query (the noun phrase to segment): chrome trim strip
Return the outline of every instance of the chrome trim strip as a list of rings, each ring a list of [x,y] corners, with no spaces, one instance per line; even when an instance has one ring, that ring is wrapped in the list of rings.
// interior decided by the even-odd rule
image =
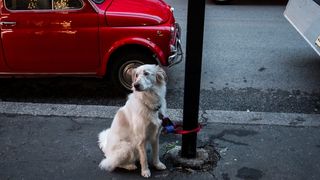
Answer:
[[[181,34],[181,28],[179,24],[177,23],[175,23],[175,26],[177,30],[176,35],[176,44],[174,46],[170,47],[173,54],[172,55],[168,57],[168,67],[171,67],[176,64],[180,63],[183,59],[183,52],[181,42],[180,36]]]
[[[0,22],[0,25],[9,25],[13,26],[16,25],[16,22],[10,22],[2,21],[4,22]]]

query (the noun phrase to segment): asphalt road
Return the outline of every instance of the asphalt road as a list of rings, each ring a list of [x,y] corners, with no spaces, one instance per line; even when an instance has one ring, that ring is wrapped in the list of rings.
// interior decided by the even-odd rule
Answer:
[[[248,109],[256,111],[291,112],[295,112],[318,113],[319,108],[320,72],[320,58],[313,50],[295,30],[284,17],[283,13],[285,9],[286,1],[233,1],[233,4],[225,6],[218,6],[207,0],[205,19],[205,25],[201,89],[202,95],[201,104],[203,109],[210,108],[228,110],[244,110]],[[184,83],[184,70],[184,66],[174,66],[170,71],[170,77],[174,77],[169,83],[169,88],[174,89],[176,91],[183,89]],[[187,6],[183,0],[169,1],[176,9],[176,18],[186,30],[187,14]]]
[[[320,58],[285,19],[282,14],[285,8],[285,1],[269,1],[265,0],[255,1],[234,0],[232,5],[218,6],[208,0],[206,7],[206,12],[204,40],[201,93],[200,108],[204,110],[211,109],[217,110],[242,111],[281,112],[310,113],[320,113]],[[58,103],[112,105],[118,106],[123,105],[126,100],[125,96],[117,95],[117,90],[112,88],[111,84],[99,79],[56,78],[52,79],[0,79],[1,86],[0,91],[0,100],[5,101],[35,102]],[[184,69],[184,62],[169,69],[168,100],[168,108],[183,108]],[[183,47],[187,46],[185,38],[187,15],[187,4],[185,0],[166,0],[175,7],[175,15],[177,20],[183,28]]]

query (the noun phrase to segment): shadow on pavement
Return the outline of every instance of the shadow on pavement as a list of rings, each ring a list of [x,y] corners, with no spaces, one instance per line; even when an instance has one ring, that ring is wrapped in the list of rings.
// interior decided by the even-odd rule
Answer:
[[[102,105],[116,104],[112,101],[120,101],[121,103],[125,102],[126,96],[113,86],[111,83],[104,79],[88,78],[64,78],[31,78],[11,79],[13,78],[5,79],[0,79],[1,88],[0,91],[0,100],[5,101],[32,102],[39,102],[62,103],[71,103],[92,104],[104,104]]]

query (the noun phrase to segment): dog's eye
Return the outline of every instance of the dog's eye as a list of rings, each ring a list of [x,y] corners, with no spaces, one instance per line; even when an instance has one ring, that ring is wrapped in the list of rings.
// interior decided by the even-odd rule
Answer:
[[[149,72],[144,72],[144,76],[148,76],[149,74]]]
[[[135,74],[136,78],[138,77],[138,74]]]

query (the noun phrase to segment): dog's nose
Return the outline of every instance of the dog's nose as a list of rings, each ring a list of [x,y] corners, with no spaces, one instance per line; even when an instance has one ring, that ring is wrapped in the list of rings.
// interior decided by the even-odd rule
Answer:
[[[134,86],[134,87],[136,90],[140,90],[140,84],[139,83],[135,83]]]

